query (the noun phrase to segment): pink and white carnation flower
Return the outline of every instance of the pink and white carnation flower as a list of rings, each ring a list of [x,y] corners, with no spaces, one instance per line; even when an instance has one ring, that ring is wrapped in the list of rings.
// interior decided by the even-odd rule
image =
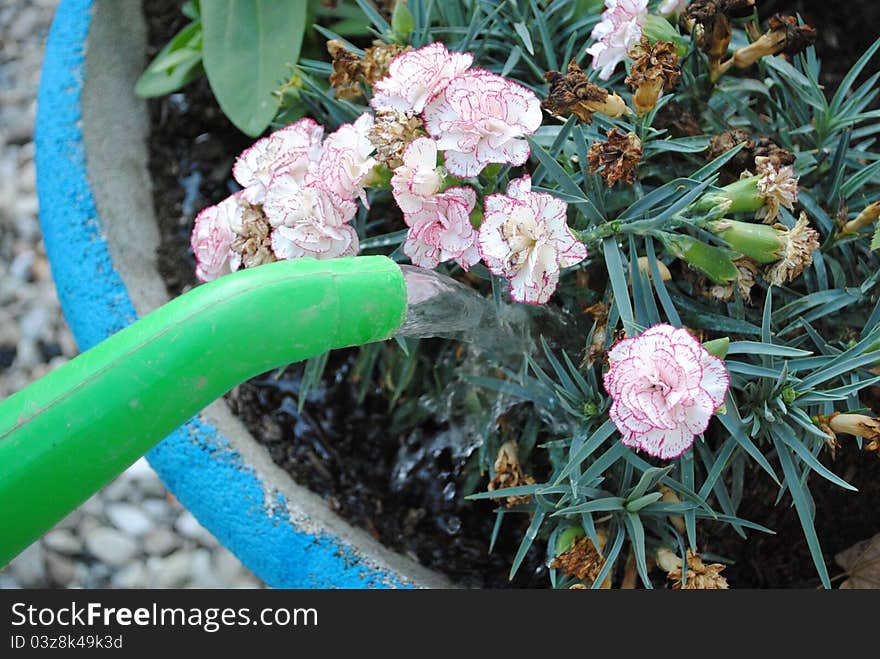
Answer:
[[[636,337],[624,339],[615,344],[608,353],[610,366],[604,377],[604,385],[612,400],[609,416],[621,434],[623,444],[662,459],[672,459],[678,457],[692,446],[695,436],[705,432],[711,418],[723,402],[730,382],[728,373],[721,359],[712,355],[688,331],[661,324],[652,327]]]
[[[476,201],[476,193],[472,188],[455,187],[424,200],[417,211],[404,214],[404,220],[410,228],[402,249],[415,266],[430,269],[436,268],[439,263],[453,260],[466,270],[479,261],[479,254],[476,244],[477,233],[470,221],[470,214],[474,209]]]
[[[585,51],[592,56],[592,69],[600,70],[599,77],[603,80],[608,80],[619,63],[625,60],[632,49],[642,38],[642,24],[648,13],[648,0],[605,0],[606,9],[601,16],[601,20],[593,29],[591,37],[598,40]]]
[[[273,229],[271,236],[271,248],[278,259],[288,259],[304,257],[327,259],[357,254],[359,247],[357,233],[350,223],[357,211],[357,204],[352,199],[343,199],[333,192],[319,185],[309,184],[302,186],[297,184],[294,177],[281,172],[270,184],[263,206],[264,213]]]
[[[525,163],[530,153],[527,141],[518,138],[534,133],[542,122],[542,112],[539,100],[530,90],[487,71],[473,70],[453,79],[442,92],[429,101],[423,114],[426,129],[437,141],[437,147],[444,152],[446,169],[453,175],[463,178],[477,176],[488,163],[506,163],[518,166]]]
[[[376,164],[375,158],[370,157],[375,148],[369,139],[368,134],[374,123],[373,115],[364,112],[354,123],[345,124],[325,139],[323,145],[323,152],[314,171],[314,178],[319,184],[343,199],[352,199],[359,196],[366,205],[366,197],[363,183]]]
[[[401,53],[390,63],[388,75],[374,84],[374,94],[370,103],[375,110],[389,109],[420,114],[430,99],[442,91],[451,80],[466,71],[474,60],[470,53],[450,53],[442,43],[433,43],[420,49]]]
[[[486,197],[484,219],[479,231],[478,244],[481,256],[492,273],[509,279],[510,293],[514,300],[532,304],[542,304],[547,302],[557,287],[561,268],[573,266],[587,257],[587,247],[573,235],[566,222],[567,204],[549,194],[532,192],[530,176],[510,181],[506,195],[497,194]]]
[[[437,159],[438,151],[436,143],[432,138],[421,137],[410,143],[404,151],[403,163],[395,169],[391,182],[393,195],[397,204],[404,213],[413,213],[421,209],[422,205],[440,190],[442,179],[437,167]]]
[[[252,204],[262,203],[268,184],[279,170],[287,170],[299,183],[303,182],[307,173],[314,168],[321,157],[322,147],[323,127],[311,119],[305,118],[272,133],[256,142],[239,156],[233,168],[233,177],[244,189],[244,198]]]
[[[218,204],[203,209],[196,218],[191,238],[191,246],[197,262],[196,275],[200,281],[211,281],[223,275],[237,270],[240,266],[240,255],[231,250],[231,245],[242,225],[242,219],[245,207],[241,191],[227,198]]]

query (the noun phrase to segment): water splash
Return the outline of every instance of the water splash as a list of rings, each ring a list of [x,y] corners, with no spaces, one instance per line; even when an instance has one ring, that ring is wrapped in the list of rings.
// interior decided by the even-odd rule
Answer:
[[[496,304],[494,300],[483,296],[472,289],[442,274],[413,266],[403,265],[401,269],[405,276],[408,298],[407,317],[397,335],[418,338],[438,337],[461,341],[505,357],[514,357],[532,353],[536,347],[538,334],[559,336],[566,323],[558,313],[545,307],[529,307],[525,305]]]

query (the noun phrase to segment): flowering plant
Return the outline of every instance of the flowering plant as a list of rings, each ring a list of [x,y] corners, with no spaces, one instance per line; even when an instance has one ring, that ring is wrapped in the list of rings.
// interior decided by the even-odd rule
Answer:
[[[880,216],[880,163],[871,148],[878,113],[867,109],[878,93],[871,80],[855,83],[880,43],[875,43],[829,99],[818,84],[822,72],[812,46],[816,31],[791,16],[772,16],[764,28],[754,17],[755,0],[555,2],[430,3],[413,0],[396,5],[394,26],[376,11],[369,13],[379,34],[395,36],[363,50],[338,38],[328,43],[333,62],[300,61],[301,95],[311,114],[262,138],[240,156],[232,172],[241,189],[197,217],[191,241],[201,280],[281,258],[329,258],[375,252],[452,275],[503,307],[521,304],[534,329],[518,353],[475,346],[465,364],[452,341],[420,354],[409,339],[400,353],[393,345],[364,347],[356,369],[359,379],[397,380],[392,398],[406,398],[395,416],[397,428],[413,428],[430,413],[439,424],[458,424],[477,438],[470,449],[490,478],[486,492],[472,490],[471,498],[498,501],[496,531],[510,516],[527,515],[530,523],[513,561],[512,576],[541,541],[547,547],[544,565],[554,586],[727,587],[722,565],[698,554],[716,545],[724,527],[740,534],[770,532],[762,522],[738,516],[749,482],[766,476],[794,506],[821,584],[831,583],[815,524],[810,486],[819,478],[852,489],[827,464],[826,453],[877,447],[880,425],[860,397],[879,380],[872,370],[880,359],[878,238],[865,232]],[[513,332],[501,319],[495,332]]]

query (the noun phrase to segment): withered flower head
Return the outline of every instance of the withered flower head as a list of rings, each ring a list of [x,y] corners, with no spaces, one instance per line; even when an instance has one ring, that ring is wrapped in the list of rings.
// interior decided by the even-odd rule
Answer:
[[[230,249],[241,256],[241,268],[251,268],[278,260],[272,251],[270,235],[272,229],[266,217],[255,207],[249,206],[244,212],[241,229],[231,243]]]
[[[362,96],[362,91],[359,83],[363,81],[362,60],[354,53],[348,50],[341,40],[329,40],[326,45],[332,60],[333,72],[330,76],[329,81],[338,99],[351,100]]]
[[[595,326],[593,331],[591,343],[586,352],[583,364],[588,368],[592,367],[596,360],[603,356],[605,352],[605,348],[609,315],[609,307],[600,301],[588,307],[583,312],[590,315],[593,319]]]
[[[509,440],[500,447],[493,469],[495,473],[487,488],[491,492],[505,488],[535,484],[535,479],[531,476],[523,473],[518,458],[517,443],[513,440]],[[506,508],[528,503],[532,498],[528,495],[503,497]]]
[[[841,234],[849,234],[858,232],[863,227],[873,223],[880,218],[880,201],[876,201],[868,205],[852,220],[845,223],[841,230]]]
[[[426,134],[423,124],[420,118],[395,110],[377,110],[374,123],[368,132],[368,138],[376,150],[374,158],[378,161],[387,165],[389,169],[394,170],[402,164],[404,151],[409,144],[417,138]]]
[[[703,134],[696,117],[676,102],[672,101],[663,105],[655,117],[654,124],[655,128],[668,130],[672,137],[677,137],[698,136]]]
[[[763,137],[758,140],[754,150],[754,156],[757,158],[767,158],[770,164],[777,169],[791,165],[795,162],[795,155],[786,149],[782,148],[769,138]]]
[[[644,36],[629,54],[633,61],[629,75],[625,82],[634,88],[633,103],[637,112],[641,114],[648,112],[654,108],[662,90],[669,93],[682,73],[677,66],[679,58],[673,43],[658,41],[653,44]]]
[[[797,18],[790,16],[782,16],[778,14],[769,19],[768,31],[751,44],[734,52],[733,63],[739,68],[747,68],[763,57],[768,56],[782,54],[793,56],[807,48],[815,42],[816,36],[816,29],[807,25],[798,25]]]
[[[723,285],[714,284],[707,290],[707,296],[716,300],[725,301],[732,299],[734,291],[734,284],[738,289],[741,297],[744,303],[749,304],[751,303],[750,291],[756,282],[758,270],[758,265],[752,260],[746,257],[742,257],[733,261],[734,264],[737,268],[737,279],[733,282],[729,282]]]
[[[552,114],[565,117],[573,114],[586,123],[591,123],[593,113],[598,112],[614,118],[627,114],[628,108],[621,97],[589,82],[587,76],[573,59],[569,64],[566,74],[556,71],[548,71],[544,76],[550,87],[548,96],[542,103],[542,107]]]
[[[680,19],[680,24],[692,35],[695,45],[709,56],[710,65],[714,68],[726,54],[732,37],[732,30],[725,10],[728,4],[727,0],[695,0],[688,5]]]
[[[387,44],[381,41],[374,41],[372,47],[366,49],[364,59],[347,49],[341,40],[329,40],[326,45],[332,60],[333,71],[329,80],[337,98],[352,100],[363,96],[362,83],[369,86],[387,76],[390,62],[401,53],[411,49],[410,45],[405,47],[395,44]]]
[[[727,178],[735,179],[739,177],[742,172],[753,165],[755,142],[748,131],[741,129],[729,129],[712,137],[706,154],[707,161],[712,161],[726,153],[740,144],[744,145],[737,154],[726,163],[722,169]]]
[[[880,419],[861,414],[839,413],[827,418],[827,424],[833,435],[838,433],[864,437],[869,442],[862,447],[867,451],[876,452],[880,457]]]
[[[636,134],[632,132],[625,134],[614,128],[607,132],[607,142],[594,142],[589,150],[588,157],[591,174],[601,170],[600,174],[606,182],[609,187],[613,187],[620,179],[631,184],[635,182],[635,171],[642,155],[642,143]]]
[[[771,223],[777,218],[782,206],[791,211],[798,198],[798,177],[795,177],[793,167],[789,165],[781,166],[775,166],[770,158],[757,156],[755,160],[758,178],[757,185],[758,194],[764,199],[764,204],[756,213],[756,218],[766,223]],[[751,176],[748,172],[744,172],[743,177]]]
[[[783,243],[782,254],[780,260],[770,267],[764,277],[766,281],[774,285],[780,286],[795,279],[808,267],[812,264],[814,251],[820,248],[819,233],[810,226],[806,213],[802,212],[794,228],[789,230],[782,224],[773,225],[780,232]]]
[[[387,44],[381,41],[375,40],[372,47],[366,49],[362,67],[362,72],[365,82],[371,86],[377,81],[386,77],[389,72],[389,67],[393,59],[402,53],[412,50],[412,46],[402,46],[398,44]]]
[[[682,583],[683,575],[681,558],[666,548],[661,548],[657,553],[657,561],[659,566],[667,572],[667,577],[672,583],[673,589],[729,589],[728,583],[720,573],[726,568],[721,564],[707,564],[702,561],[701,557],[688,549],[686,555],[687,564],[686,583]]]
[[[592,583],[598,576],[604,564],[604,559],[601,553],[601,546],[598,550],[588,537],[585,536],[574,540],[570,549],[556,557],[549,567],[561,570],[565,575],[574,577]],[[604,536],[601,531],[597,533],[601,544],[604,540]]]

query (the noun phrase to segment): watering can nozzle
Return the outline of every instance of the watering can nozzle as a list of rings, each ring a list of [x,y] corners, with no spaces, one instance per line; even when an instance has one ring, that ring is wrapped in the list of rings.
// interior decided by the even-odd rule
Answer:
[[[399,265],[381,255],[320,261],[305,259],[282,261],[240,271],[198,287],[173,300],[0,403],[0,567],[213,400],[255,375],[338,348],[360,345],[390,338],[398,331],[407,313],[407,286]]]

